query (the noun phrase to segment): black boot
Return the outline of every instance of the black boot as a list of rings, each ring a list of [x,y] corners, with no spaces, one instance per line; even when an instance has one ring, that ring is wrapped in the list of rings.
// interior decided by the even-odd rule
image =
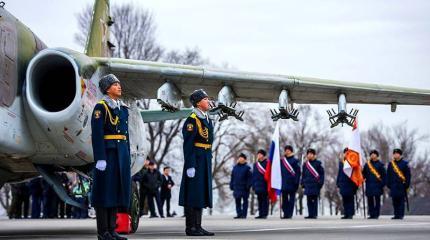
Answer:
[[[99,234],[98,236],[98,240],[114,240],[114,239],[110,234],[109,232],[105,232],[105,233],[101,235]]]
[[[210,232],[206,230],[201,227],[202,219],[202,209],[197,209],[199,210],[195,210],[196,216],[196,226],[199,231],[203,233],[204,236],[213,236],[216,235],[212,232]]]
[[[125,237],[120,236],[119,234],[114,231],[115,232],[110,233],[113,239],[118,240],[127,240],[127,238]]]
[[[191,207],[185,207],[186,226],[185,232],[187,236],[204,236],[204,234],[200,231],[199,230],[196,225],[196,215],[195,210]]]

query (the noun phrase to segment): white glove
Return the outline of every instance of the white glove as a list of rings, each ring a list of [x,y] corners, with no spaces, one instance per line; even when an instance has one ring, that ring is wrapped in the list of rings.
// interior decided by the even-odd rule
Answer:
[[[187,172],[187,176],[190,178],[193,178],[195,175],[195,168],[189,168],[185,171]]]
[[[105,171],[107,165],[106,160],[98,160],[96,164],[96,169],[100,170],[101,171]]]

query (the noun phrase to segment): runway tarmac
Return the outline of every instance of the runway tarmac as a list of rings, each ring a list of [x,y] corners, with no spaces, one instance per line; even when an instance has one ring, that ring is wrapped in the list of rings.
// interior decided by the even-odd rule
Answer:
[[[205,216],[203,222],[205,228],[216,233],[215,237],[206,237],[212,239],[292,239],[296,240],[307,239],[358,239],[362,240],[381,239],[406,239],[411,240],[430,239],[430,216],[408,216],[403,220],[390,220],[391,216],[384,216],[377,220],[366,220],[361,217],[357,217],[352,220],[341,220],[337,217],[324,217],[314,220],[306,220],[299,216],[289,220],[282,220],[277,217],[270,217],[265,220],[257,220],[253,218],[236,220],[229,216]],[[10,220],[2,219],[0,223],[0,239],[96,239],[96,227],[95,220],[65,220],[61,219],[43,220]],[[205,237],[186,237],[184,233],[184,219],[179,217],[160,219],[151,219],[143,217],[137,232],[126,237],[130,239],[205,239]]]

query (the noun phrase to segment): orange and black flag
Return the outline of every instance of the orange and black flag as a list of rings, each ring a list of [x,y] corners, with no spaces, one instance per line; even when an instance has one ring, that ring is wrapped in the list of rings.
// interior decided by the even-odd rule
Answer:
[[[346,175],[358,186],[362,186],[364,179],[362,173],[362,155],[361,146],[360,135],[358,127],[357,118],[354,123],[353,129],[352,131],[351,140],[349,144],[347,152],[345,154],[345,158],[343,166],[343,170]]]

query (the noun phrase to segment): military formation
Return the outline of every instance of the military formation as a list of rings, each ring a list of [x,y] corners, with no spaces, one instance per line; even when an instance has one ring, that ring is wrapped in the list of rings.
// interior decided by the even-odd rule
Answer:
[[[376,149],[371,151],[369,160],[365,164],[362,171],[365,182],[365,194],[368,206],[368,219],[378,219],[380,215],[381,197],[386,186],[390,191],[394,213],[393,219],[403,219],[405,210],[405,204],[408,204],[407,195],[411,180],[411,176],[407,161],[402,156],[402,149],[393,149],[393,159],[389,162],[387,170],[379,158],[379,153]],[[294,155],[294,150],[290,144],[284,147],[284,155],[281,160],[282,185],[281,194],[282,219],[292,219],[294,211],[296,196],[300,185],[307,200],[308,215],[304,219],[316,219],[318,215],[318,201],[324,182],[325,173],[322,162],[317,159],[316,149],[307,149],[306,154],[306,159],[302,164]],[[267,218],[269,207],[269,192],[266,174],[267,159],[265,150],[259,150],[252,168],[247,165],[245,154],[241,153],[232,171],[230,185],[236,205],[237,218],[246,218],[246,214],[251,187],[257,195],[258,203],[258,215],[256,219]],[[343,214],[342,219],[352,219],[355,213],[355,198],[359,188],[344,171],[345,155],[342,155],[339,165],[336,182],[343,205]],[[344,149],[344,154],[348,149]]]

